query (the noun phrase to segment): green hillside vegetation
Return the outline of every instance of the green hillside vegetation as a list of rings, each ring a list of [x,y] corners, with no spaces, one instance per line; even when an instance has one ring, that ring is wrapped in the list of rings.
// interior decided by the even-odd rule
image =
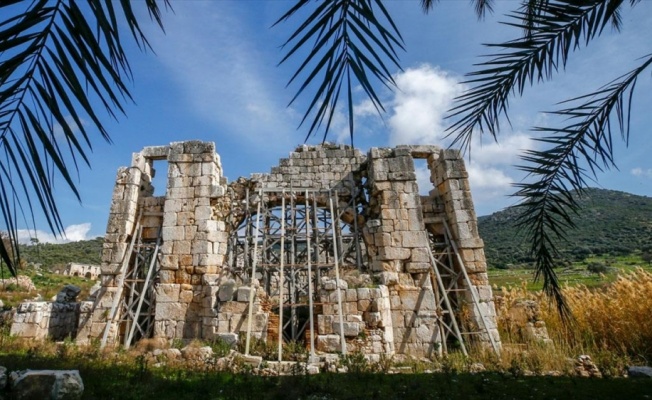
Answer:
[[[72,242],[60,244],[45,243],[41,243],[26,245],[20,245],[21,258],[28,264],[40,264],[42,268],[50,270],[59,269],[71,262],[97,265],[101,264],[101,252],[104,240],[101,236],[92,240]]]
[[[578,228],[568,233],[566,241],[557,244],[561,254],[560,265],[568,265],[572,262],[582,261],[595,256],[615,257],[636,254],[649,262],[652,245],[652,198],[616,191],[592,188],[587,190],[580,201],[582,209],[574,220]],[[528,254],[528,245],[513,224],[519,212],[517,207],[510,207],[502,211],[478,218],[479,232],[484,241],[487,261],[490,268],[510,268],[514,266],[530,266],[533,260]],[[595,269],[600,269],[601,265],[595,265]]]

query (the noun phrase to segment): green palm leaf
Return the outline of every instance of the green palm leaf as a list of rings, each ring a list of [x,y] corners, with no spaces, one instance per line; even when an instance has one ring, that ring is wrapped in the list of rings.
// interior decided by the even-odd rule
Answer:
[[[35,212],[42,213],[51,231],[60,236],[64,229],[53,194],[55,177],[61,177],[79,199],[71,172],[78,171],[80,161],[89,165],[88,151],[92,149],[90,132],[84,121],[89,120],[105,140],[111,140],[94,105],[98,101],[112,117],[123,112],[122,104],[131,98],[126,82],[132,75],[122,44],[122,24],[126,23],[132,37],[142,49],[150,48],[129,1],[107,2],[92,0],[83,3],[70,0],[39,0],[32,2],[2,2],[0,8],[5,18],[0,24],[0,177],[2,181],[0,193],[0,213],[7,240],[0,241],[0,259],[6,263],[10,272],[15,275],[19,256],[17,230],[21,218],[35,228]],[[144,1],[151,17],[162,27],[161,10],[155,0]]]

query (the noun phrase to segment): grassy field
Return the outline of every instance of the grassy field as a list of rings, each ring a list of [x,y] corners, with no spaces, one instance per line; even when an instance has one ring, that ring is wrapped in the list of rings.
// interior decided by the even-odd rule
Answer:
[[[490,283],[507,288],[501,293],[503,307],[523,299],[541,303],[540,316],[554,342],[552,346],[533,341],[521,341],[522,323],[511,317],[509,312],[499,307],[499,324],[504,347],[501,357],[474,352],[469,359],[455,353],[429,363],[397,364],[402,374],[369,373],[366,367],[349,374],[321,373],[316,375],[262,376],[251,370],[235,373],[218,369],[215,359],[202,365],[161,364],[142,351],[100,351],[98,345],[79,347],[68,341],[61,343],[25,341],[9,336],[7,325],[0,330],[0,364],[12,371],[26,369],[79,369],[85,385],[85,399],[255,399],[516,399],[609,399],[613,398],[652,399],[652,381],[621,378],[628,365],[647,365],[652,357],[652,320],[648,317],[652,304],[652,269],[636,257],[592,258],[559,270],[560,280],[568,285],[564,291],[575,319],[572,325],[563,325],[554,309],[549,309],[534,285],[521,281],[531,279],[532,270],[490,270]],[[66,283],[75,283],[87,289],[94,281],[27,271],[43,296],[52,296]],[[603,375],[602,379],[577,377],[573,362],[581,354],[588,354]],[[607,269],[605,274],[588,272],[588,265],[604,265]],[[487,372],[471,373],[475,363],[482,363]]]
[[[0,298],[4,303],[6,307],[16,307],[22,302],[26,300],[32,299],[40,295],[43,301],[50,301],[65,285],[70,284],[78,286],[82,289],[78,299],[82,300],[88,297],[90,289],[96,282],[94,280],[78,277],[56,274],[46,270],[38,271],[31,268],[26,268],[19,271],[19,274],[27,276],[32,280],[37,290],[29,292],[25,291],[13,284],[0,285]]]
[[[84,399],[155,399],[160,400],[207,399],[400,399],[404,400],[443,399],[609,399],[614,398],[647,399],[652,392],[652,380],[614,379],[597,379],[566,377],[534,376],[528,377],[512,373],[485,372],[476,374],[451,372],[441,373],[399,374],[364,373],[303,375],[266,377],[249,374],[235,374],[224,372],[209,372],[183,369],[153,368],[139,363],[125,364],[105,362],[84,362],[63,357],[45,358],[27,354],[21,357],[0,355],[0,365],[5,365],[11,370],[26,368],[78,368],[85,384]]]
[[[570,265],[565,267],[561,267],[556,270],[559,280],[563,286],[574,286],[583,285],[589,288],[599,288],[615,281],[618,276],[624,273],[632,272],[640,268],[644,270],[652,272],[652,266],[644,261],[637,255],[629,255],[631,256],[607,257],[590,257],[581,262],[575,262]],[[534,269],[520,269],[490,269],[488,272],[490,284],[497,287],[499,290],[503,287],[513,287],[525,284],[528,290],[541,290],[543,281],[533,282]],[[597,265],[605,268],[607,272],[601,273],[597,273],[589,271],[589,265]]]

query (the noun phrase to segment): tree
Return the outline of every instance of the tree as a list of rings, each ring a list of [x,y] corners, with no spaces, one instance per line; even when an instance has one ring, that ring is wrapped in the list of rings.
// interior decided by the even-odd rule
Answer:
[[[149,44],[140,27],[130,1],[100,1],[76,2],[72,0],[36,0],[29,2],[14,1],[0,1],[0,10],[4,18],[0,23],[0,155],[0,211],[3,227],[8,233],[9,241],[0,241],[0,257],[8,266],[9,271],[15,275],[20,256],[17,233],[19,218],[35,226],[34,212],[42,212],[51,231],[58,235],[63,235],[63,226],[53,194],[55,178],[61,178],[79,199],[71,173],[82,163],[89,165],[88,150],[92,150],[90,126],[95,128],[103,139],[110,142],[110,135],[104,128],[97,110],[91,105],[99,101],[111,117],[124,112],[122,104],[131,98],[126,83],[133,77],[123,47],[124,32],[127,28],[142,51],[149,48]],[[162,27],[161,10],[156,0],[147,0],[143,3],[152,18]]]
[[[630,108],[637,79],[652,63],[652,54],[642,58],[639,66],[591,93],[570,99],[554,114],[566,118],[568,125],[560,127],[535,127],[546,136],[537,140],[549,148],[539,151],[529,150],[522,157],[524,164],[518,167],[529,175],[529,182],[517,184],[516,196],[521,198],[518,225],[529,239],[531,253],[535,261],[535,280],[543,277],[545,291],[556,303],[561,313],[567,312],[554,269],[554,259],[559,256],[555,242],[565,239],[567,232],[575,227],[573,217],[579,209],[578,196],[572,196],[573,189],[581,196],[589,180],[597,178],[597,173],[615,166],[613,154],[613,131],[619,132],[625,141],[629,135]],[[519,28],[521,36],[504,43],[487,45],[493,52],[488,61],[481,63],[477,71],[469,73],[466,83],[472,87],[459,97],[449,115],[451,123],[447,131],[457,144],[469,151],[473,135],[487,133],[498,141],[501,119],[508,119],[508,100],[523,93],[526,87],[552,78],[559,69],[563,69],[573,51],[589,44],[610,25],[617,29],[621,26],[620,12],[628,5],[634,8],[640,0],[523,0],[519,8],[509,15],[509,25]],[[318,4],[287,41],[286,59],[296,53],[299,48],[307,48],[308,55],[291,79],[290,84],[302,73],[305,77],[297,92],[297,97],[311,84],[316,83],[317,90],[304,115],[302,123],[313,116],[308,135],[315,134],[321,126],[326,136],[339,96],[345,97],[348,104],[349,132],[353,139],[352,80],[356,80],[380,113],[383,109],[371,82],[372,78],[389,87],[394,85],[387,64],[398,65],[396,51],[402,48],[401,36],[381,0],[337,0]],[[300,9],[316,3],[300,0],[278,21],[286,21]],[[492,0],[474,0],[478,17],[491,10]],[[425,12],[432,10],[436,0],[421,0]]]

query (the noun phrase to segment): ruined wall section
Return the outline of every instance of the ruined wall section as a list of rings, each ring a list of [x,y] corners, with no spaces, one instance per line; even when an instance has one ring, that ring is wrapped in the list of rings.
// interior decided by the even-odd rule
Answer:
[[[428,156],[428,164],[431,174],[431,181],[435,187],[430,196],[428,203],[434,215],[439,215],[447,221],[453,238],[457,246],[460,257],[478,296],[479,305],[483,310],[488,331],[497,343],[501,343],[496,323],[496,313],[491,286],[489,284],[486,260],[484,252],[484,244],[478,233],[477,220],[470,189],[467,170],[459,150],[447,149]],[[484,325],[477,310],[473,305],[472,294],[464,280],[459,285],[467,290],[463,292],[464,300],[475,325],[482,329]],[[489,342],[488,334],[483,334],[480,339],[485,342]]]
[[[80,303],[66,303],[38,301],[22,302],[17,308],[11,328],[10,335],[17,336],[28,339],[40,340],[44,339],[61,340],[72,337],[74,338],[77,333],[77,326],[80,315]]]
[[[86,318],[80,320],[79,331],[77,338],[77,342],[88,343],[93,338],[101,338],[105,329],[107,319],[118,290],[119,275],[137,220],[140,195],[151,187],[151,181],[146,175],[152,174],[149,163],[146,168],[138,168],[137,164],[130,167],[122,167],[118,169],[116,180],[112,197],[102,254],[101,277],[100,275],[101,288],[98,296]],[[114,327],[109,334],[108,339],[115,340],[118,330]]]
[[[387,342],[394,342],[393,351],[418,356],[431,356],[438,350],[441,341],[437,315],[437,304],[429,273],[430,268],[428,252],[429,243],[424,224],[420,198],[417,183],[412,149],[406,146],[392,149],[372,148],[370,152],[368,185],[370,189],[369,219],[364,228],[364,235],[370,259],[371,267],[381,284],[388,286],[391,310],[391,321],[383,322],[393,328],[385,331]]]
[[[358,150],[346,145],[340,145],[325,143],[321,145],[303,145],[296,148],[287,158],[281,159],[278,166],[272,168],[269,174],[252,174],[251,180],[257,183],[257,187],[261,186],[268,189],[279,188],[306,188],[319,190],[340,189],[348,189],[350,193],[363,176],[361,168],[367,157]]]
[[[215,152],[215,143],[192,141],[172,143],[169,147],[167,156],[168,166],[167,190],[163,206],[162,239],[159,280],[156,290],[156,307],[154,331],[154,337],[179,338],[196,338],[203,337],[202,327],[204,317],[215,318],[211,298],[213,292],[210,277],[220,272],[227,249],[227,236],[225,222],[214,218],[211,199],[224,196],[226,192],[226,181],[222,176],[222,169],[219,156]]]
[[[79,338],[101,338],[116,293],[122,266],[137,221],[141,222],[143,239],[155,240],[161,234],[160,269],[156,286],[154,336],[169,338],[236,338],[247,328],[249,282],[241,282],[227,267],[229,233],[237,230],[246,213],[255,213],[258,199],[268,203],[269,208],[280,204],[279,192],[285,189],[335,190],[340,201],[337,205],[344,221],[351,224],[355,215],[348,202],[356,195],[355,207],[361,212],[356,222],[364,237],[364,269],[371,271],[378,286],[368,293],[360,287],[340,288],[340,283],[319,287],[323,313],[317,320],[318,344],[324,348],[333,347],[339,327],[335,303],[337,291],[343,291],[345,335],[352,342],[363,331],[374,339],[356,347],[368,353],[402,353],[418,356],[432,356],[439,348],[441,341],[436,290],[432,285],[428,230],[432,228],[424,219],[438,218],[448,222],[466,268],[490,323],[490,333],[498,338],[495,322],[495,312],[488,283],[482,242],[479,238],[465,167],[459,153],[434,146],[399,146],[395,148],[374,148],[366,155],[349,146],[328,144],[299,147],[267,174],[253,174],[250,179],[240,178],[228,187],[213,143],[190,141],[149,148],[135,154],[130,168],[121,168],[116,179],[103,255],[101,290],[86,322],[81,324]],[[267,298],[266,292],[257,286],[253,314],[253,336],[263,338],[270,329],[270,304],[279,301]],[[414,158],[427,159],[435,188],[427,198],[419,196]],[[153,163],[156,159],[168,161],[167,191],[165,196],[153,197]],[[108,341],[113,342],[118,334],[117,324],[113,324]],[[479,314],[471,307],[471,315],[479,322]],[[257,196],[260,188],[267,192],[261,199]]]

